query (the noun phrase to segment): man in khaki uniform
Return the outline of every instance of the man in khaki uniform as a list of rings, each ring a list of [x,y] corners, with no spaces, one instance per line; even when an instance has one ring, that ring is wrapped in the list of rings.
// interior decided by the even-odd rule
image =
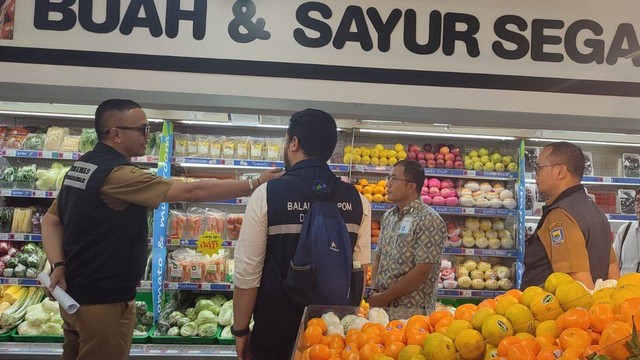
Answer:
[[[616,257],[611,244],[611,228],[605,215],[588,196],[584,187],[581,183],[584,165],[584,155],[581,149],[575,145],[567,142],[557,142],[545,146],[541,152],[535,167],[538,190],[547,200],[543,210],[543,214],[533,235],[526,240],[525,259],[525,270],[522,281],[522,288],[543,284],[548,276],[554,272],[564,272],[593,290],[596,279],[616,279],[619,275]]]
[[[61,191],[42,221],[43,243],[48,260],[53,266],[50,291],[57,285],[66,290],[81,306],[75,314],[68,314],[61,308],[64,325],[63,359],[128,359],[135,321],[134,299],[137,285],[142,277],[146,261],[148,241],[147,216],[149,208],[156,208],[162,202],[193,202],[214,201],[248,195],[262,183],[279,175],[279,171],[266,171],[258,180],[242,181],[207,181],[188,183],[176,182],[155,176],[130,163],[131,158],[144,155],[149,127],[145,112],[134,101],[113,99],[104,102],[96,109],[95,126],[100,141],[95,148],[76,161],[66,175]]]

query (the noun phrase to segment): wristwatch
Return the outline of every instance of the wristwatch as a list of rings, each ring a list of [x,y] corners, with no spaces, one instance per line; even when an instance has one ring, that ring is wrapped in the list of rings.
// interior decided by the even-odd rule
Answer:
[[[245,329],[241,330],[237,330],[232,326],[230,331],[232,335],[233,335],[236,337],[243,337],[249,334],[250,333],[250,329],[248,327]]]

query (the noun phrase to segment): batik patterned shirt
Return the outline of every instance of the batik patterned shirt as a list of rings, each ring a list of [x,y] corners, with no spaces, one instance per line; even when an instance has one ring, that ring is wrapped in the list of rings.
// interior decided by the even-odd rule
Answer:
[[[381,230],[378,247],[380,259],[376,281],[378,291],[383,292],[391,287],[418,264],[429,263],[434,265],[424,282],[413,292],[393,300],[388,306],[393,307],[399,307],[423,309],[430,311],[435,310],[435,305],[442,250],[447,236],[447,232],[445,223],[438,213],[417,198],[401,210],[397,206],[384,214],[381,220]]]

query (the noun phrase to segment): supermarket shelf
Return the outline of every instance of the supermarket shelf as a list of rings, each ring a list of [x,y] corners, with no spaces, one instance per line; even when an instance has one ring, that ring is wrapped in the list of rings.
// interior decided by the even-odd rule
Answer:
[[[515,258],[518,254],[518,250],[483,249],[455,247],[444,247],[443,250],[443,254],[459,255],[478,256],[485,256],[502,257]]]
[[[196,360],[197,359],[236,359],[235,345],[171,345],[149,344],[132,344],[130,352],[130,359],[142,359],[151,360],[156,359],[185,358]],[[59,359],[62,353],[62,344],[32,343],[6,343],[0,343],[0,354],[2,359],[18,359],[22,360],[39,359]]]
[[[42,240],[42,235],[40,234],[24,234],[4,233],[0,233],[0,240],[21,241],[41,242]]]
[[[624,185],[635,186],[640,185],[640,178],[613,177],[601,176],[583,176],[582,184],[597,185],[612,185],[617,186]],[[530,183],[534,183],[535,179],[534,174],[528,172],[525,176],[526,182]]]
[[[158,163],[159,161],[159,157],[157,156],[143,156],[139,157],[135,157],[130,160],[134,163],[143,163],[147,164],[154,163]]]
[[[632,214],[606,214],[607,219],[611,221],[628,222],[633,221],[637,221],[638,217],[636,215]],[[541,217],[539,216],[526,216],[525,219],[528,220],[539,221]]]
[[[494,298],[505,293],[507,291],[496,291],[482,290],[478,290],[448,289],[438,289],[437,296],[444,298]]]
[[[22,278],[10,278],[0,277],[0,284],[16,285],[29,286],[40,286],[40,282],[36,279]]]
[[[36,198],[56,198],[58,194],[58,191],[50,191],[32,190],[10,189],[0,189],[0,196],[7,197],[13,197]]]
[[[82,155],[82,153],[76,152],[45,151],[33,150],[26,150],[4,149],[0,149],[0,155],[5,157],[28,158],[46,159],[63,160],[75,160],[79,159]]]
[[[225,283],[203,283],[181,282],[165,282],[164,287],[165,289],[174,290],[198,290],[221,291],[233,291],[233,284]],[[139,290],[151,290],[152,286],[151,281],[141,281],[138,287]]]
[[[518,173],[502,172],[490,172],[470,170],[454,169],[430,168],[425,168],[425,175],[430,176],[446,177],[493,180],[517,180],[518,176]],[[351,170],[362,172],[387,174],[391,171],[392,167],[388,166],[358,165],[353,165]]]
[[[499,217],[513,217],[518,216],[518,209],[504,209],[482,208],[451,207],[439,206],[430,206],[438,213],[446,215],[467,215]],[[387,211],[396,206],[394,204],[376,203],[371,203],[371,207],[373,211]]]
[[[176,157],[171,160],[175,163],[183,164],[185,166],[191,165],[230,168],[245,168],[260,169],[283,168],[285,165],[283,161],[272,161],[250,160],[226,159],[209,158],[189,157]],[[329,164],[330,170],[337,172],[349,172],[349,166],[345,164]]]
[[[198,239],[185,239],[169,238],[171,239],[167,239],[167,245],[174,246],[180,246],[193,247],[197,246],[197,243]],[[236,245],[236,241],[234,240],[224,240],[222,246],[231,247],[235,247]]]

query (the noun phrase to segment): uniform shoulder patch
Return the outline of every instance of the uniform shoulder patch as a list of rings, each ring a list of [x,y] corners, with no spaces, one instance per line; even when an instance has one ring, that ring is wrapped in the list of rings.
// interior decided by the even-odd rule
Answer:
[[[557,246],[561,245],[564,241],[564,232],[562,228],[555,228],[550,231],[550,234],[551,242],[553,246]]]
[[[563,223],[562,221],[558,221],[551,223],[548,228],[549,230],[550,231],[551,231],[556,228],[561,227]]]

